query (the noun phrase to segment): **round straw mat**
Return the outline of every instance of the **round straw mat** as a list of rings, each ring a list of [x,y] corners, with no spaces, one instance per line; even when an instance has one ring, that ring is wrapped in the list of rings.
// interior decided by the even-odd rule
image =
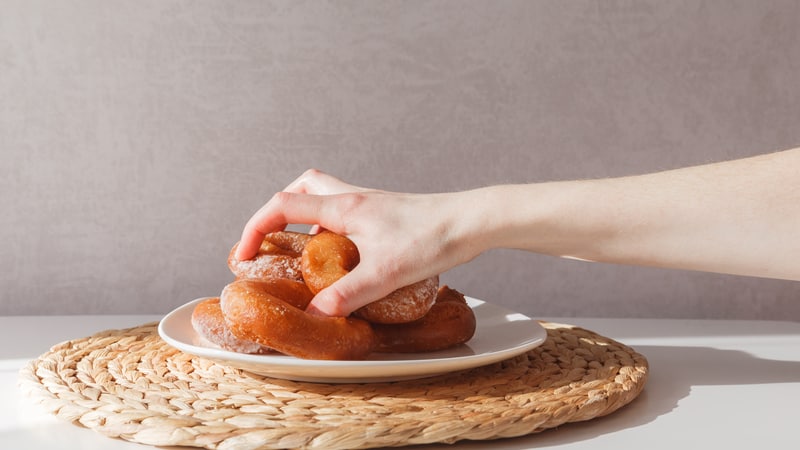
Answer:
[[[122,330],[112,330],[57,345],[21,370],[19,383],[26,393],[56,416],[113,437],[150,445],[181,445],[213,449],[338,448],[367,448],[503,438],[534,433],[570,422],[583,421],[609,414],[633,400],[643,389],[648,371],[647,359],[626,346],[592,332],[573,326],[542,322],[549,335],[543,345],[520,356],[492,365],[420,380],[364,384],[322,384],[273,379],[238,370],[180,352],[159,339],[155,323]]]

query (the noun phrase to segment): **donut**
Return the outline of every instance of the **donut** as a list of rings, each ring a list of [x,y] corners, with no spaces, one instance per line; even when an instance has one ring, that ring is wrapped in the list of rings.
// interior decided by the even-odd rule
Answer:
[[[269,348],[255,342],[239,339],[232,334],[226,323],[220,307],[220,301],[219,297],[214,297],[202,301],[195,306],[191,318],[191,323],[194,330],[203,338],[207,341],[225,350],[242,353],[259,354],[263,354],[272,352]]]
[[[434,276],[396,290],[380,300],[370,303],[354,311],[354,315],[376,324],[400,324],[417,320],[425,316],[435,303],[439,281],[439,276]]]
[[[460,292],[443,285],[438,291],[435,302],[427,314],[420,319],[410,323],[394,324],[373,324],[373,330],[376,336],[375,352],[408,353],[428,352],[447,349],[469,341],[473,337],[476,327],[476,319],[473,311],[466,302],[464,297]]]
[[[301,256],[303,249],[311,236],[307,234],[287,231],[280,231],[267,234],[264,238],[256,256],[249,260],[238,260],[235,256],[239,243],[235,244],[228,255],[228,266],[237,279],[248,279],[263,280],[281,278],[291,279],[297,281],[303,281],[301,269]]]
[[[220,297],[220,306],[226,322],[233,335],[240,339],[254,342],[288,355],[306,359],[339,360],[356,360],[363,359],[372,352],[376,344],[375,335],[370,324],[362,319],[347,317],[325,317],[310,315],[303,310],[312,297],[309,292],[306,301],[291,303],[287,302],[293,294],[281,284],[292,280],[279,280],[266,281],[246,280],[238,280],[229,284],[224,288]]]
[[[301,253],[301,270],[303,278],[310,290],[315,294],[329,286],[352,270],[360,262],[360,256],[357,248],[353,242],[344,236],[328,231],[323,231],[310,237]]]
[[[304,281],[314,294],[329,286],[353,269],[360,261],[358,250],[354,243],[344,236],[328,231],[324,231],[308,239],[301,255],[301,270]],[[430,310],[436,299],[439,282],[438,276],[434,276],[396,290],[385,297],[362,307],[352,313],[353,315],[373,323],[390,324],[411,322],[420,319]]]

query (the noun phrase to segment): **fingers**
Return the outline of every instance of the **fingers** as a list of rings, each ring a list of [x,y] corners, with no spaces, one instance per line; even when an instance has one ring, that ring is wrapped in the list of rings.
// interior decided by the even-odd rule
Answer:
[[[282,192],[278,193],[251,217],[244,228],[236,254],[236,258],[240,260],[246,260],[255,256],[266,234],[275,231],[282,230],[289,224],[304,224],[313,226],[312,232],[318,231],[322,213],[321,208],[323,200],[315,196],[332,195],[353,192],[365,191],[365,189],[345,183],[337,178],[315,169],[310,169],[305,172],[286,187]]]
[[[323,196],[278,192],[258,211],[253,215],[244,228],[236,254],[236,258],[240,260],[246,260],[255,256],[266,234],[275,231],[283,229],[288,224],[317,224],[319,220],[324,200]]]
[[[384,249],[367,246],[362,248],[360,263],[348,273],[325,289],[317,293],[307,308],[307,312],[318,315],[333,316],[347,316],[354,311],[370,303],[385,297],[398,289],[429,277],[435,274],[417,270],[413,268],[414,264],[411,260],[404,263],[402,257],[393,256]]]
[[[384,297],[394,290],[388,283],[376,282],[379,278],[374,275],[369,275],[367,270],[360,270],[358,267],[325,289],[316,294],[306,311],[311,314],[329,316],[347,316],[357,309],[371,302]]]

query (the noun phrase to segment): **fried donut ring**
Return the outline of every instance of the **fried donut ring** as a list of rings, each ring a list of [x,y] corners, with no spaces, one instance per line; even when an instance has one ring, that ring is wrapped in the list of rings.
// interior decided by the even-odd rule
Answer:
[[[303,281],[301,269],[301,263],[300,259],[303,249],[311,236],[307,234],[287,231],[280,231],[267,234],[264,239],[255,257],[249,260],[238,260],[235,256],[239,243],[235,244],[229,254],[228,265],[230,269],[238,279],[248,279],[263,280],[279,278],[285,278],[297,281]]]
[[[346,360],[363,359],[372,352],[376,342],[375,336],[369,323],[358,318],[330,317],[315,316],[304,312],[305,305],[288,303],[287,290],[277,285],[291,280],[256,281],[252,280],[237,280],[225,287],[222,291],[220,305],[227,324],[234,336],[240,339],[256,342],[285,354],[307,359]]]
[[[220,307],[220,301],[219,297],[207,299],[197,304],[192,312],[191,323],[193,328],[201,337],[215,345],[225,350],[242,353],[258,354],[271,353],[270,349],[255,342],[239,339],[233,335],[225,322],[223,314]]]
[[[353,312],[354,315],[376,324],[399,324],[411,322],[422,318],[429,313],[436,300],[436,295],[439,284],[439,276],[434,276],[396,290],[380,300],[370,303]]]
[[[426,315],[417,321],[401,324],[373,324],[373,329],[377,338],[376,352],[412,353],[427,352],[446,349],[466,342],[473,337],[476,327],[476,319],[473,311],[468,305],[463,295],[447,286],[442,286],[439,290],[434,304]]]
[[[323,231],[309,239],[302,252],[301,265],[303,278],[310,290],[315,294],[332,284],[353,269],[360,261],[358,250],[354,243],[345,237],[329,231]],[[385,297],[362,307],[352,314],[373,323],[393,324],[410,322],[422,318],[431,308],[436,299],[439,280],[437,275],[394,291]]]

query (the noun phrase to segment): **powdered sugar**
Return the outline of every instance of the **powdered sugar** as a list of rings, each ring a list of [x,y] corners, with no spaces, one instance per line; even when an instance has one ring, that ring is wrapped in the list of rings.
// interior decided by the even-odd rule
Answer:
[[[384,298],[369,304],[355,311],[355,315],[371,322],[387,324],[410,322],[421,318],[429,311],[436,299],[439,282],[437,275],[394,291]]]
[[[229,266],[234,274],[239,278],[248,279],[266,279],[285,278],[292,279],[296,281],[302,281],[302,276],[299,257],[294,257],[282,255],[264,255],[262,254],[253,259],[242,261],[234,258],[229,261]]]
[[[301,233],[287,232],[276,232],[266,235],[255,257],[249,260],[238,260],[235,255],[239,243],[234,245],[228,257],[228,266],[237,278],[259,280],[282,278],[286,278],[298,281],[303,281],[301,270],[301,253],[304,246],[310,236]]]

